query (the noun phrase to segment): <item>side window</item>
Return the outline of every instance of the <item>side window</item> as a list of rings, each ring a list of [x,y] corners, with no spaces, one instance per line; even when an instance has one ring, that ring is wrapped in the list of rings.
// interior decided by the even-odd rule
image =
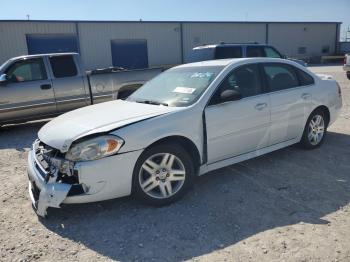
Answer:
[[[266,57],[275,58],[281,58],[281,55],[274,49],[270,47],[264,47],[264,52],[265,50]]]
[[[35,58],[31,59],[21,60],[16,62],[7,69],[5,73],[6,73],[10,82],[23,82],[48,79],[47,78],[47,76],[44,63],[42,59],[43,58]]]
[[[233,70],[225,79],[219,86],[211,100],[210,105],[216,104],[220,104],[220,95],[223,91],[228,90],[234,90],[239,92],[242,96],[242,98],[253,96],[263,93],[261,82],[260,80],[258,66],[255,64],[248,64],[250,65],[245,65]]]
[[[296,70],[299,80],[299,82],[301,86],[312,85],[314,84],[314,78],[304,71],[297,68],[294,69]]]
[[[54,56],[49,58],[53,73],[54,77],[57,78],[69,77],[76,76],[77,74],[77,70],[73,57],[74,56],[68,55],[64,56]]]
[[[242,48],[239,46],[235,47],[231,46],[224,47],[226,46],[220,46],[216,48],[215,58],[218,59],[235,58],[242,58]]]
[[[290,88],[296,87],[299,85],[297,76],[296,76],[295,72],[292,67],[286,64],[281,64],[275,63],[277,64],[264,64],[263,66],[267,81],[271,92],[282,90]]]
[[[266,55],[263,47],[261,46],[248,46],[247,49],[247,57],[265,57]]]

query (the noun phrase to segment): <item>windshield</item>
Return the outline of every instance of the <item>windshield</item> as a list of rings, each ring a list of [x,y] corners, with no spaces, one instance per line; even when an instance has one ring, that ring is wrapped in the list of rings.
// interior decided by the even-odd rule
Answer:
[[[213,60],[214,58],[214,53],[215,49],[213,48],[198,48],[200,49],[195,48],[190,51],[186,58],[186,63],[197,62],[209,60]]]
[[[7,60],[7,61],[3,63],[0,67],[0,72],[4,73],[3,72],[4,70],[8,63],[9,65],[10,61],[11,60]]]
[[[191,105],[200,98],[200,97],[214,79],[223,68],[219,66],[214,67],[187,67],[170,69],[151,80],[144,85],[131,95],[127,100],[142,103],[155,104],[178,107],[185,107]]]

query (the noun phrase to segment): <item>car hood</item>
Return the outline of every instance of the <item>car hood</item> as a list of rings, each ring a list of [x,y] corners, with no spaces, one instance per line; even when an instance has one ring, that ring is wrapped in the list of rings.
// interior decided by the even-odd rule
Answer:
[[[41,128],[38,134],[39,139],[48,145],[54,148],[59,149],[62,153],[67,152],[72,143],[79,138],[89,135],[97,133],[107,132],[120,127],[136,122],[178,110],[180,108],[145,104],[120,100],[107,102],[78,109],[64,114],[52,120]]]

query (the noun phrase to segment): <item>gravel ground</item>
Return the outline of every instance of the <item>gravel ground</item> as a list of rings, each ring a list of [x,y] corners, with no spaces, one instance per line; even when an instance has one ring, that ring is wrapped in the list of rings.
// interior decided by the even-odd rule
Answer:
[[[341,116],[330,129],[324,145],[317,150],[306,151],[294,146],[225,168],[199,178],[194,188],[183,200],[168,207],[158,208],[143,206],[130,198],[126,198],[91,204],[65,206],[61,209],[49,209],[49,218],[41,220],[33,212],[27,192],[26,161],[27,153],[39,129],[46,122],[37,122],[5,127],[0,132],[0,261],[104,261],[108,260],[131,261],[178,261],[182,260],[205,261],[350,261],[350,84],[340,66],[331,67],[311,67],[312,71],[334,75],[342,87],[344,108]]]

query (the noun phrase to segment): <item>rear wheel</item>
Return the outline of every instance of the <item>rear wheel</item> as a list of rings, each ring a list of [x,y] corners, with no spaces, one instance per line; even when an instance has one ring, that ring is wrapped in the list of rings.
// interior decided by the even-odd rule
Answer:
[[[323,142],[326,134],[328,122],[326,118],[323,110],[316,110],[309,116],[308,120],[304,129],[303,135],[301,140],[300,143],[303,147],[307,149],[311,149],[319,147]]]
[[[193,164],[191,158],[185,150],[180,146],[176,144],[165,144],[163,145],[158,145],[146,150],[139,158],[134,169],[133,180],[133,191],[137,198],[148,204],[159,206],[167,205],[177,200],[182,197],[193,183],[193,179],[195,174]]]
[[[347,77],[350,81],[350,71],[348,71],[347,73]]]

